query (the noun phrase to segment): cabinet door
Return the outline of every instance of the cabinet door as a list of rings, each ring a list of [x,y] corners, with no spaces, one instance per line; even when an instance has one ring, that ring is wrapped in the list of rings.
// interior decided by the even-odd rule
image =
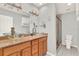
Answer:
[[[2,56],[3,50],[2,52],[2,48],[0,48],[0,56]]]
[[[47,39],[45,37],[44,44],[44,54],[46,54],[47,50]]]
[[[17,52],[13,53],[7,56],[20,56],[20,52]]]
[[[44,38],[40,38],[39,41],[39,55],[41,56],[46,54],[47,50],[47,37],[42,37]]]
[[[31,56],[31,47],[27,47],[29,48],[25,48],[22,52],[22,56]]]
[[[34,40],[32,42],[32,56],[38,56],[38,39]]]
[[[39,56],[42,56],[44,51],[42,50],[44,49],[43,46],[43,41],[42,41],[40,42],[39,43]]]
[[[36,56],[35,55],[37,56],[38,54],[38,44],[34,45],[32,45],[32,55]]]

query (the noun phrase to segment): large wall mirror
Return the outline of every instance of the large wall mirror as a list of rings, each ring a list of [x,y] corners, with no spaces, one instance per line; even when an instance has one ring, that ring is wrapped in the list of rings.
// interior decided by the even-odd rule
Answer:
[[[13,27],[13,17],[9,16],[3,15],[0,14],[0,36],[4,34],[5,33],[9,34],[10,32],[10,28]]]
[[[30,18],[22,15],[16,14],[12,13],[14,14],[9,13],[5,14],[7,13],[1,14],[0,12],[0,36],[9,35],[11,34],[11,27],[14,27],[15,29],[16,36],[18,34],[29,34],[30,32]]]

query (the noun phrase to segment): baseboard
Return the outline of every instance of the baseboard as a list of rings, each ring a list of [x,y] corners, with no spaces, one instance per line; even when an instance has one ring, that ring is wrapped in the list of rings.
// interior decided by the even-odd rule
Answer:
[[[50,56],[56,56],[52,54],[53,53],[47,52],[47,55]]]
[[[79,49],[78,46],[74,45],[71,45],[71,47],[75,47],[75,48]],[[67,44],[63,44],[61,45],[65,45]]]
[[[79,53],[79,47],[75,45],[70,45],[73,47],[77,48],[77,49]],[[63,44],[61,45],[65,45],[67,44]]]
[[[70,45],[73,47],[78,48],[78,46],[74,45]]]

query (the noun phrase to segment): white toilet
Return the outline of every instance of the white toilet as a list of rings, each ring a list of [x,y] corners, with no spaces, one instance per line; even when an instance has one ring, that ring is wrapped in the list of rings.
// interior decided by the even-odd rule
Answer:
[[[67,33],[65,42],[66,44],[66,48],[69,49],[71,48],[72,39],[72,35],[68,34]]]

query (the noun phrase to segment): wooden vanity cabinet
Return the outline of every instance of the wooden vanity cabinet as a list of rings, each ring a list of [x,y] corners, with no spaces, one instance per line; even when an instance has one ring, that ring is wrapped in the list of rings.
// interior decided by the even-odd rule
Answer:
[[[20,43],[8,46],[1,48],[0,49],[0,56],[42,56],[46,54],[47,50],[47,36],[42,37],[38,38],[32,40]]]

